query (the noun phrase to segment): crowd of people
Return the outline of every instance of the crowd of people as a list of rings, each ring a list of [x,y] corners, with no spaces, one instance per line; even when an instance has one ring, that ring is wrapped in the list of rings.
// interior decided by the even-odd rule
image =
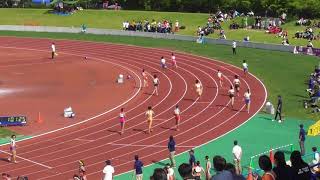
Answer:
[[[318,103],[320,99],[320,68],[319,66],[315,66],[314,72],[310,74],[308,82],[308,87],[306,91],[308,92],[310,99],[310,100],[305,102],[304,107],[306,108],[311,107],[313,108],[313,112],[319,112],[320,110],[317,104],[319,104]]]
[[[174,22],[168,21],[170,20],[157,21],[153,19],[152,21],[147,20],[141,21],[134,21],[134,20],[130,22],[128,21],[124,21],[123,24],[123,30],[130,31],[151,32],[164,33],[171,33],[178,32],[180,28],[180,25],[178,20],[177,20]]]

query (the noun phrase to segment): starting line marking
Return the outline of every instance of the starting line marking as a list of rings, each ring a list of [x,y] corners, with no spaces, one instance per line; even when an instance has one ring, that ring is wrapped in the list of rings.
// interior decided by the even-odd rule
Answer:
[[[41,163],[39,163],[35,161],[24,158],[20,156],[16,156],[16,157],[24,160],[30,162],[34,164],[36,164],[43,167],[50,169],[54,168],[49,166],[48,166]],[[0,152],[10,155],[12,154],[5,151],[0,150]]]
[[[140,145],[136,144],[138,145],[134,144],[126,144],[110,143],[106,143],[110,145],[121,146],[125,146],[140,147],[147,147],[162,148],[167,148],[167,146],[161,145],[144,145],[138,144]],[[179,145],[175,147],[180,148],[178,147],[182,148],[193,148],[197,146],[179,146]]]

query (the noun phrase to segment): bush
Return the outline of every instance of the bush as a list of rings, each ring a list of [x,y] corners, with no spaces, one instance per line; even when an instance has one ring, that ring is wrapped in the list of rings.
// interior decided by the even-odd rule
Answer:
[[[180,29],[186,29],[186,26],[181,26]]]

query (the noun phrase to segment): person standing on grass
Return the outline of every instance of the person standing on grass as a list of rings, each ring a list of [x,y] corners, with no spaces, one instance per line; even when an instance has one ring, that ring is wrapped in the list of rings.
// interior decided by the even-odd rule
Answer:
[[[174,53],[172,53],[171,58],[172,62],[172,66],[176,68],[178,68],[176,60],[176,55],[175,57]]]
[[[279,121],[277,122],[281,123],[282,121],[282,98],[279,94],[278,96],[278,102],[277,106],[276,113],[275,117],[273,121],[278,119],[277,118],[279,115]]]
[[[125,115],[124,108],[121,108],[119,115],[119,118],[121,130],[120,134],[122,135],[124,133],[125,125]]]
[[[198,98],[200,99],[201,96],[203,92],[203,87],[200,81],[197,79],[195,82],[195,88]]]
[[[233,41],[232,44],[232,49],[233,55],[236,55],[236,49],[237,45],[236,41]]]
[[[86,170],[84,162],[85,161],[79,160],[79,175],[81,180],[87,180],[86,175]]]
[[[134,173],[136,177],[136,180],[143,180],[143,170],[142,172],[143,165],[142,161],[139,160],[139,156],[137,155],[135,155],[134,158],[135,160],[134,165],[134,169],[135,169]]]
[[[54,57],[57,55],[56,51],[56,47],[54,41],[51,45],[51,58],[54,59]]]
[[[157,75],[154,75],[153,82],[154,87],[154,91],[156,95],[157,96],[158,96],[159,84],[160,84],[159,77],[158,79]]]
[[[205,156],[206,165],[205,172],[206,180],[210,180],[211,179],[211,175],[210,171],[212,166],[211,167],[211,163],[209,159],[209,156]]]
[[[242,67],[243,65],[243,70],[245,77],[248,73],[248,63],[247,65],[246,60],[243,60]]]
[[[244,93],[244,98],[247,111],[249,114],[250,109],[251,97],[250,89],[246,89],[248,90]]]
[[[306,137],[305,138],[306,134],[306,130],[305,132],[303,124],[300,124],[299,140],[300,150],[302,156],[305,155],[305,147],[304,145]]]
[[[174,110],[174,115],[176,122],[176,131],[179,131],[179,127],[181,116],[180,115],[181,111],[180,113],[179,105],[176,105],[175,109]]]
[[[148,130],[149,135],[153,130],[152,131],[152,126],[153,118],[155,114],[154,111],[153,111],[151,106],[149,106],[148,109],[145,114],[147,118]]]
[[[176,147],[175,149],[176,144],[174,139],[172,135],[169,137],[168,147],[169,153],[169,158],[171,162],[171,167],[175,167],[176,166],[174,157],[175,155]]]
[[[113,178],[113,174],[115,171],[114,172],[114,168],[115,167],[111,166],[111,162],[112,161],[108,160],[106,161],[106,165],[103,170],[103,175],[104,173],[103,178],[103,180],[112,180]]]
[[[223,85],[223,76],[221,71],[219,70],[218,70],[217,74],[219,81],[220,87],[224,86]]]
[[[239,96],[240,88],[240,83],[239,76],[237,75],[233,76],[236,78],[234,79],[233,83],[237,96]]]
[[[8,161],[11,162],[17,163],[16,158],[16,147],[17,149],[16,142],[16,136],[14,135],[12,135],[10,141],[10,147],[11,157],[8,158]]]
[[[240,175],[242,171],[241,165],[242,149],[238,144],[238,142],[236,139],[234,142],[234,146],[232,150],[232,153],[234,158],[234,162],[236,170],[236,174]]]
[[[189,163],[193,168],[195,166],[196,160],[196,159],[194,155],[194,151],[192,148],[189,152]]]
[[[231,101],[231,107],[233,110],[234,105],[235,91],[232,85],[231,84],[229,91],[228,90],[228,95]]]
[[[143,88],[148,87],[148,77],[146,71],[145,73],[145,69],[142,69],[143,83]]]

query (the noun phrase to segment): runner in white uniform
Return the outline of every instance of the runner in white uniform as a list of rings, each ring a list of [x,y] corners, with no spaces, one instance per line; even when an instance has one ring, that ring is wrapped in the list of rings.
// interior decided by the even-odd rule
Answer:
[[[235,91],[233,87],[234,86],[230,86],[230,88],[228,92],[229,97],[231,101],[231,106],[233,110],[234,104]]]
[[[247,89],[247,90],[244,94],[244,98],[247,111],[249,114],[251,100],[250,97],[251,99],[251,94],[249,89]]]
[[[164,57],[161,57],[160,63],[162,68],[162,69],[166,69],[167,68],[166,63],[166,61]]]
[[[199,80],[196,80],[195,84],[196,92],[197,93],[199,100],[203,92],[203,88],[202,85]]]
[[[246,60],[243,60],[243,65],[242,63],[244,74],[245,75],[247,75],[248,71],[248,63],[247,65]]]
[[[12,162],[17,163],[16,158],[16,137],[17,136],[13,135],[11,137],[10,143],[10,147],[11,157],[8,158],[8,161]]]
[[[176,105],[175,109],[174,110],[174,114],[176,122],[176,131],[179,131],[179,127],[180,119],[181,118],[180,115],[181,111],[180,113],[179,105]]]
[[[154,89],[155,92],[158,97],[158,93],[159,87],[160,82],[157,76],[158,75],[154,75],[153,81]]]
[[[235,75],[235,80],[234,78],[233,84],[235,88],[235,90],[237,94],[238,97],[239,95],[240,87],[240,83],[239,76],[237,75]]]
[[[52,53],[51,54],[52,59],[54,59],[54,57],[58,55],[56,52],[56,50],[55,43],[52,43],[51,46]]]
[[[142,69],[143,83],[143,88],[146,87],[148,87],[148,77],[146,71],[145,73],[145,69]]]
[[[171,58],[172,62],[172,66],[176,68],[178,68],[175,55],[173,54],[175,53],[172,53]]]
[[[224,86],[223,85],[223,81],[222,76],[223,76],[221,71],[219,69],[217,73],[217,74],[219,81],[220,87]]]

